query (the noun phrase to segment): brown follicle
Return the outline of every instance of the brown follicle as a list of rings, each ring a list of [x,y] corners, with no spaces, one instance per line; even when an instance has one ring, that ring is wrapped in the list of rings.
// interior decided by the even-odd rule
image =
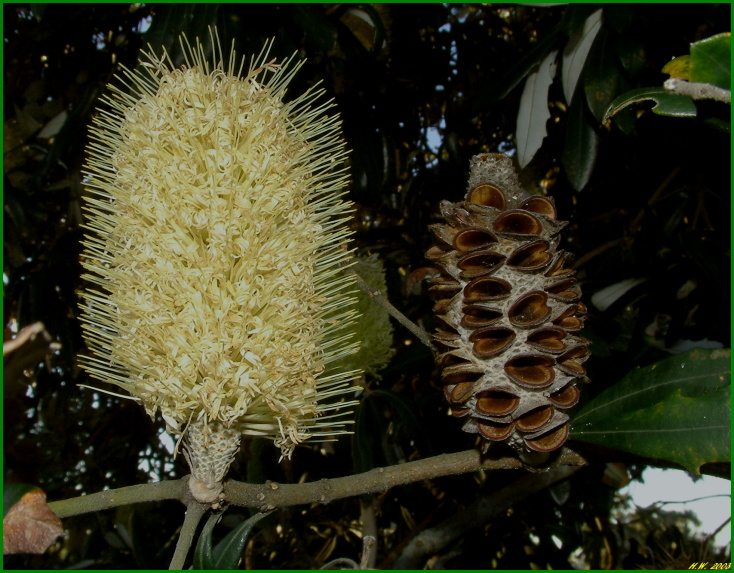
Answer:
[[[441,276],[434,279],[432,291],[437,300],[434,309],[442,327],[435,334],[446,397],[454,416],[464,419],[464,430],[482,436],[485,450],[494,442],[505,441],[517,449],[524,460],[547,459],[547,454],[561,447],[569,435],[569,418],[563,411],[577,404],[580,394],[576,381],[585,377],[584,361],[589,357],[588,342],[574,333],[583,327],[587,309],[579,300],[581,293],[572,269],[566,268],[567,253],[558,250],[559,234],[566,223],[557,220],[557,210],[551,197],[531,196],[522,189],[509,157],[486,153],[472,158],[467,194],[460,203],[441,202],[441,211],[447,222],[430,226],[438,242],[426,255],[441,269]]]

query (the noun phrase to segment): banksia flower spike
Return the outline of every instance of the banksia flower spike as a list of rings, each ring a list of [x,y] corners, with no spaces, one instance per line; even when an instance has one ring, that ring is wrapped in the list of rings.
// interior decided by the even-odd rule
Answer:
[[[210,62],[198,40],[193,48],[182,38],[187,65],[175,70],[167,55],[146,54],[138,72],[124,71],[126,91],[115,87],[93,122],[86,173],[88,229],[82,261],[91,285],[83,294],[82,315],[85,336],[92,353],[82,364],[93,377],[123,389],[154,417],[160,411],[171,434],[185,435],[184,448],[201,501],[215,500],[242,435],[271,437],[287,458],[296,445],[311,437],[325,438],[343,432],[350,412],[342,397],[353,390],[354,371],[323,376],[326,365],[358,350],[349,340],[348,325],[355,318],[353,278],[342,270],[351,260],[347,219],[351,204],[342,200],[347,178],[343,162],[346,154],[338,117],[326,113],[332,104],[320,102],[324,90],[314,89],[285,104],[285,88],[300,65],[290,59],[278,64],[268,62],[268,48],[251,60],[245,77],[233,51],[225,61],[215,32],[211,33],[215,56]]]
[[[585,311],[572,270],[563,267],[568,254],[558,250],[559,233],[566,224],[558,221],[552,198],[529,195],[522,190],[509,157],[497,154],[484,154],[472,158],[468,191],[462,203],[441,202],[441,211],[447,222],[430,226],[438,242],[426,254],[443,271],[430,288],[437,300],[434,310],[442,327],[433,336],[438,349],[445,395],[454,416],[465,419],[463,430],[481,435],[485,452],[493,442],[508,442],[529,462],[540,461],[564,444],[569,432],[569,416],[562,411],[578,403],[579,393],[576,381],[586,376],[582,364],[588,356],[588,341],[574,334],[583,326]]]

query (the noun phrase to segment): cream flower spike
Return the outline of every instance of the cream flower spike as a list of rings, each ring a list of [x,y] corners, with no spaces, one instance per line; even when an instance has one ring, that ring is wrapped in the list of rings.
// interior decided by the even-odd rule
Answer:
[[[151,418],[160,411],[171,433],[183,437],[186,458],[192,469],[192,490],[201,501],[215,501],[242,434],[271,437],[287,458],[296,445],[310,438],[328,439],[346,431],[354,402],[346,401],[360,372],[345,372],[323,377],[325,366],[357,351],[357,344],[349,341],[349,325],[355,318],[353,277],[340,271],[352,262],[347,223],[352,204],[342,199],[348,179],[344,163],[346,153],[337,115],[327,115],[331,102],[322,103],[323,89],[312,89],[289,103],[283,101],[287,85],[302,63],[290,58],[279,64],[267,60],[272,41],[251,61],[245,77],[232,50],[225,63],[216,30],[210,32],[214,55],[211,62],[198,39],[193,47],[181,36],[186,65],[176,70],[167,54],[148,53],[135,71],[123,70],[125,90],[113,86],[93,122],[85,169],[87,226],[82,261],[88,282],[81,305],[84,334],[91,352],[82,365],[96,379],[117,386],[142,403]]]

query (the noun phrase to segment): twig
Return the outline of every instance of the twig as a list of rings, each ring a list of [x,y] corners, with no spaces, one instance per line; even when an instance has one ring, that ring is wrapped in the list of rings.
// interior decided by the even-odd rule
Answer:
[[[672,504],[685,504],[703,500],[722,497],[726,497],[730,498],[732,494],[712,494],[714,495],[705,496],[692,499],[688,500],[664,501],[658,501],[651,504],[652,506]]]
[[[376,500],[374,495],[365,500],[364,498],[360,500],[360,509],[362,525],[363,550],[361,569],[375,569],[376,561],[377,528],[375,506]]]
[[[330,570],[339,569],[358,570],[360,566],[353,560],[348,558],[337,558],[327,563],[320,568],[320,570]]]
[[[173,557],[168,570],[182,570],[187,556],[195,535],[197,527],[201,519],[206,512],[208,506],[197,501],[189,496],[189,500],[187,504],[187,510]]]
[[[713,532],[705,538],[704,543],[708,543],[712,542],[715,537],[731,522],[731,517],[729,517]]]
[[[675,179],[682,171],[682,167],[679,165],[673,169],[663,181],[655,190],[646,203],[645,207],[642,208],[630,225],[630,232],[635,235],[638,231],[646,212],[647,208],[651,207],[661,198],[663,194],[670,186]]]
[[[362,474],[298,484],[279,484],[272,482],[265,484],[251,484],[230,480],[225,483],[224,495],[226,501],[235,505],[258,508],[262,511],[271,511],[277,507],[329,502],[338,499],[366,494],[382,492],[396,486],[438,477],[472,472],[480,470],[515,469],[526,467],[520,460],[512,457],[496,458],[483,458],[477,449],[462,452],[440,455],[425,459],[371,470]],[[49,503],[49,507],[60,518],[83,514],[135,503],[166,500],[178,500],[186,504],[189,498],[188,475],[177,480],[131,486]],[[551,466],[572,465],[584,465],[588,462],[580,455],[565,447]]]
[[[631,235],[635,235],[638,231],[646,212],[647,208],[652,207],[659,199],[672,182],[680,173],[682,169],[679,165],[678,167],[674,168],[661,184],[657,187],[644,207],[639,211],[634,220],[630,223],[629,227]],[[571,265],[573,269],[577,269],[592,259],[610,249],[619,246],[627,249],[632,243],[632,237],[622,237],[603,244],[582,256]]]
[[[377,539],[371,535],[363,536],[363,552],[360,564],[360,569],[363,570],[374,568],[374,563],[376,560],[376,551],[375,551]]]
[[[424,344],[435,353],[436,351],[433,346],[431,336],[423,329],[414,323],[389,302],[387,299],[379,290],[372,287],[354,271],[350,271],[356,278],[357,283],[361,290],[367,294],[374,302],[386,310],[392,317],[409,330]]]
[[[670,78],[664,82],[663,87],[672,94],[683,95],[690,97],[695,100],[702,100],[706,99],[713,100],[728,104],[731,104],[731,91],[708,83],[689,82],[678,78]]]
[[[571,266],[574,270],[579,268],[590,260],[610,249],[618,246],[624,244],[624,238],[618,238],[599,246],[573,262]]]
[[[188,475],[180,479],[149,484],[143,484],[110,490],[59,501],[49,502],[49,507],[59,518],[99,511],[129,504],[165,500],[177,500],[184,501],[188,490]]]
[[[527,474],[506,487],[482,497],[471,505],[435,527],[423,531],[409,543],[394,564],[394,569],[420,569],[425,558],[441,550],[473,528],[481,525],[531,495],[569,476],[580,468],[567,466],[553,468],[547,472],[540,474]]]
[[[227,502],[237,505],[258,508],[264,512],[279,507],[317,503],[328,503],[335,500],[365,494],[382,492],[396,486],[448,475],[454,475],[482,470],[505,469],[519,469],[525,467],[521,461],[515,458],[484,459],[476,449],[462,452],[440,455],[425,459],[371,470],[367,472],[350,476],[298,484],[278,484],[271,482],[265,485],[244,483],[232,480],[225,483],[224,495]],[[553,465],[583,465],[587,463],[583,457],[565,447]]]
[[[51,337],[46,331],[43,322],[36,322],[25,327],[20,330],[15,338],[10,340],[4,341],[3,346],[3,355],[5,356],[14,351],[27,342],[33,339],[39,334],[43,334],[44,341],[47,343],[51,341]],[[52,350],[54,350],[61,347],[58,343],[54,343]]]
[[[367,565],[372,556],[372,550],[376,541],[375,537],[371,536],[365,536],[363,539],[363,552],[360,564],[357,564],[354,560],[347,558],[337,558],[322,566],[319,570],[347,569],[350,570],[365,570],[369,568]]]

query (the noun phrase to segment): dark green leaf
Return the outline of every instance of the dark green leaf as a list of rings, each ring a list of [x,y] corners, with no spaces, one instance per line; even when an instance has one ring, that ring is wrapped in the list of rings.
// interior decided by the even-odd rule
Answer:
[[[580,191],[586,186],[592,174],[596,160],[598,145],[598,134],[587,118],[585,113],[586,103],[583,97],[575,96],[570,107],[564,149],[562,155],[562,161],[569,181],[575,190]],[[578,86],[577,91],[582,87]]]
[[[222,514],[211,514],[201,532],[195,549],[192,568],[195,570],[208,570],[214,568],[212,541],[212,532],[215,525],[221,518]]]
[[[695,104],[691,98],[681,95],[668,93],[663,87],[659,88],[638,88],[625,93],[615,99],[608,108],[605,114],[604,121],[605,121],[623,109],[630,105],[647,101],[652,101],[656,103],[651,110],[657,114],[672,117],[696,117],[697,111]]]
[[[3,486],[3,516],[5,516],[12,507],[23,498],[23,496],[32,491],[40,489],[38,486],[20,483],[5,483]]]
[[[694,82],[707,83],[726,89],[730,89],[731,77],[731,58],[730,33],[722,33],[691,44],[690,80]]]
[[[617,55],[622,66],[630,76],[636,75],[644,68],[646,61],[646,54],[644,45],[637,40],[630,38],[624,38],[616,43],[616,47]]]
[[[306,36],[316,49],[325,52],[333,49],[335,44],[336,36],[336,32],[333,26],[325,16],[323,9],[318,5],[305,3],[292,5],[294,18],[301,24]]]
[[[614,47],[608,32],[602,28],[597,37],[590,54],[583,75],[584,90],[589,107],[595,118],[600,122],[604,119],[604,114],[618,92],[621,76],[614,53]]]
[[[396,393],[388,390],[377,389],[371,391],[362,399],[356,415],[353,454],[354,468],[356,473],[361,473],[369,470],[380,464],[398,463],[393,459],[394,455],[386,446],[386,438],[390,418],[385,415],[386,411],[392,410],[396,430],[401,431],[411,439],[415,441],[428,456],[431,450],[430,446],[424,438],[425,433],[417,416],[415,404]]]
[[[371,5],[365,3],[359,7],[368,14],[375,27],[375,35],[373,45],[371,52],[375,53],[379,53],[382,49],[387,33],[384,23],[378,11]]]
[[[213,555],[214,562],[212,568],[219,570],[230,570],[237,569],[242,554],[249,535],[256,523],[269,514],[265,513],[258,513],[241,523],[230,532],[217,546],[214,550]]]
[[[647,367],[635,369],[619,382],[588,403],[575,417],[571,434],[573,439],[594,443],[648,457],[674,462],[697,474],[704,463],[730,461],[730,350],[695,349],[684,354],[671,357]]]
[[[718,118],[708,118],[702,122],[708,126],[709,126],[718,131],[728,134],[730,134],[731,130],[731,122],[729,121]]]
[[[363,473],[375,467],[374,453],[375,449],[375,439],[376,435],[383,434],[380,427],[382,418],[370,394],[363,397],[358,408],[356,413],[353,443],[353,459],[354,469],[356,473]]]
[[[156,16],[152,21],[152,25],[144,36],[145,43],[150,45],[155,54],[160,54],[164,47],[176,67],[184,64],[184,53],[180,45],[179,37],[182,33],[186,35],[189,41],[193,46],[196,37],[200,38],[208,59],[213,50],[209,37],[208,26],[216,27],[220,5],[213,3],[182,3],[178,4],[160,4],[156,6]]]
[[[576,31],[583,26],[589,16],[594,12],[600,8],[600,4],[586,3],[580,3],[578,4],[569,4],[564,14],[561,26],[565,34],[570,37]]]
[[[394,392],[387,390],[378,390],[372,391],[372,395],[389,403],[394,410],[399,423],[405,430],[407,434],[418,441],[420,441],[423,434],[420,422],[416,413],[415,403],[406,399]]]

